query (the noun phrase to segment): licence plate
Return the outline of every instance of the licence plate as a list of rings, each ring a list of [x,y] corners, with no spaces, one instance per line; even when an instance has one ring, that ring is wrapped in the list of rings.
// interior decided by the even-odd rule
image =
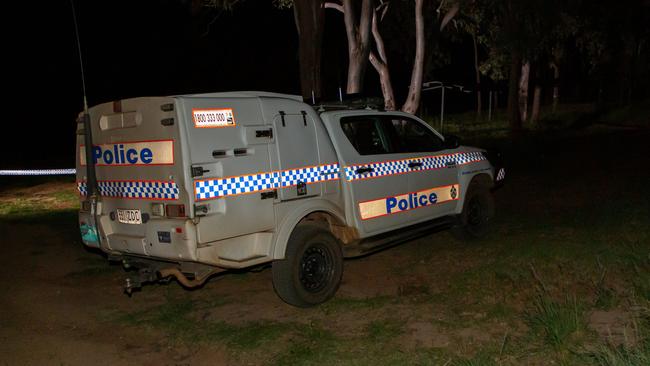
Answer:
[[[137,209],[117,209],[117,218],[120,223],[131,224],[142,224],[141,212]]]

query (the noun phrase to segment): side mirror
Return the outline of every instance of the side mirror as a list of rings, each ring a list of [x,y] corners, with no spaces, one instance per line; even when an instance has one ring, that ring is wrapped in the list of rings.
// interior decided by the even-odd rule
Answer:
[[[444,138],[444,145],[445,149],[454,149],[459,147],[460,145],[460,138],[454,135],[445,135]]]

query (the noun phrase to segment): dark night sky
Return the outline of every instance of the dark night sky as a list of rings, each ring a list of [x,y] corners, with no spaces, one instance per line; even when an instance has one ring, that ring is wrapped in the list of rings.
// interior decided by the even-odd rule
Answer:
[[[92,105],[116,99],[149,95],[164,95],[233,90],[266,90],[278,92],[299,93],[297,38],[291,10],[276,10],[269,2],[245,1],[231,13],[223,13],[215,20],[206,36],[207,24],[214,16],[194,17],[184,1],[134,1],[112,0],[108,1],[76,1],[82,52],[85,65],[88,102]],[[25,14],[29,21],[12,26],[7,37],[9,65],[5,69],[6,90],[11,90],[12,98],[8,135],[29,138],[30,144],[16,155],[17,148],[8,143],[2,144],[1,167],[73,166],[75,117],[82,108],[81,78],[70,1],[59,0],[25,4],[13,14]]]

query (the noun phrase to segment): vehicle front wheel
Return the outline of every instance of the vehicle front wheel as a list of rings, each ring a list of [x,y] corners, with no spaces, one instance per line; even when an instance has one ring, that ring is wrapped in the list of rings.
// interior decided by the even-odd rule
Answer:
[[[341,247],[338,240],[328,231],[318,226],[306,224],[296,227],[290,237],[287,246],[284,259],[273,262],[272,271],[274,288],[279,297],[288,304],[300,307],[311,307],[329,300],[337,291],[341,281],[343,270],[343,259]]]
[[[472,183],[468,189],[461,214],[458,217],[458,223],[452,228],[452,232],[459,238],[465,240],[470,240],[483,237],[488,233],[490,224],[495,212],[494,200],[492,194],[488,186]]]

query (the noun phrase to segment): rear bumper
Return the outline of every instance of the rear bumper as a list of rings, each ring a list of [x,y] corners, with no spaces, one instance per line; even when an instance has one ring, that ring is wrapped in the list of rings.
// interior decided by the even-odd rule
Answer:
[[[100,249],[116,260],[122,256],[130,256],[158,262],[193,263],[223,268],[237,269],[244,268],[272,261],[274,232],[262,232],[249,234],[212,242],[202,245],[197,245],[196,226],[190,219],[151,219],[137,228],[117,222],[108,215],[99,215],[96,227],[88,212],[79,211],[79,224],[83,242],[87,246]]]
[[[130,255],[159,258],[163,260],[180,261],[197,261],[196,248],[196,236],[195,227],[190,219],[176,219],[156,218],[135,227],[117,222],[111,215],[105,214],[98,215],[95,221],[88,211],[79,211],[79,225],[83,243],[90,247],[98,248],[107,253],[119,253]]]

